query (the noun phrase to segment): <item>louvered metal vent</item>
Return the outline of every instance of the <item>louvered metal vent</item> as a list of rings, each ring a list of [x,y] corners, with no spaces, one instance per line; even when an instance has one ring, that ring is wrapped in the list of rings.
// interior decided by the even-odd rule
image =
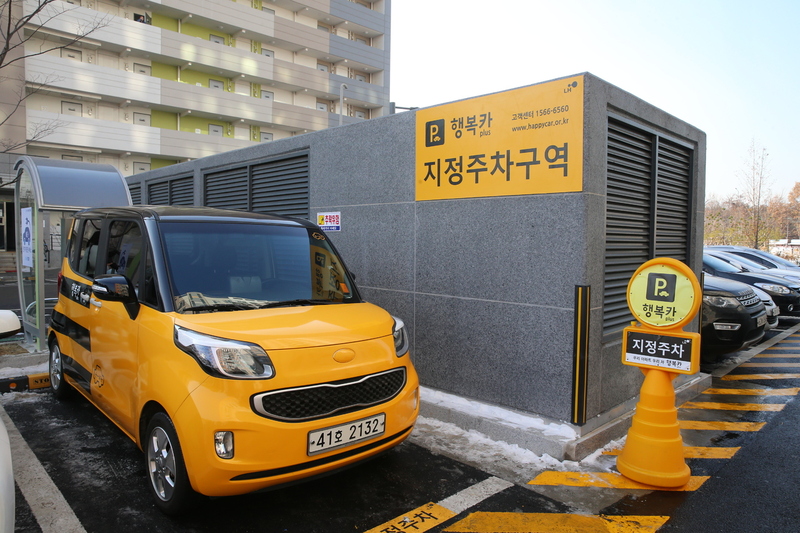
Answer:
[[[141,185],[136,185],[134,186],[129,186],[129,191],[131,196],[131,200],[133,205],[141,205],[142,201],[141,196]]]
[[[690,225],[690,186],[692,150],[657,134],[637,127],[627,122],[609,117],[608,135],[606,231],[603,330],[604,337],[619,331],[630,323],[632,316],[628,309],[626,294],[627,284],[638,267],[651,258],[667,256],[683,261],[687,260]]]
[[[211,207],[246,210],[248,209],[248,167],[238,167],[236,168],[207,174],[205,178],[205,205]]]

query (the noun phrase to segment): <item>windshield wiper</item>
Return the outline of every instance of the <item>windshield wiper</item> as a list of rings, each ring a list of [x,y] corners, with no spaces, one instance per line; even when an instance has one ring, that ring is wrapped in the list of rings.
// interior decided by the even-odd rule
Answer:
[[[337,302],[326,300],[302,299],[294,299],[296,300],[291,300],[270,302],[262,305],[257,308],[262,309],[287,306],[302,306],[309,305],[332,304]]]
[[[185,308],[181,310],[181,312],[194,311],[226,311],[256,309],[257,307],[250,305],[227,303],[221,303],[219,304],[199,305]]]

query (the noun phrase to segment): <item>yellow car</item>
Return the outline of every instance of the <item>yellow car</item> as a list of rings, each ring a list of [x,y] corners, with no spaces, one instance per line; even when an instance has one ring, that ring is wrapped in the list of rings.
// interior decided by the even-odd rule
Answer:
[[[49,367],[52,391],[60,400],[77,389],[143,449],[155,504],[168,515],[184,511],[201,494],[209,496],[236,495],[325,473],[357,462],[396,446],[410,435],[419,411],[419,382],[410,358],[408,338],[403,322],[361,298],[352,278],[329,239],[318,227],[304,220],[236,211],[158,206],[85,209],[74,216],[59,281],[59,299],[54,309],[49,337]]]

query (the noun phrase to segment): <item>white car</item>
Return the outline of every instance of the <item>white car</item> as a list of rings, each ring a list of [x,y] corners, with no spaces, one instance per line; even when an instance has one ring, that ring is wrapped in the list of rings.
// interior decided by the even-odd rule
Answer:
[[[767,316],[767,323],[764,330],[769,330],[777,327],[779,319],[778,317],[780,312],[778,307],[767,293],[759,288],[751,285],[754,291],[764,304]]]

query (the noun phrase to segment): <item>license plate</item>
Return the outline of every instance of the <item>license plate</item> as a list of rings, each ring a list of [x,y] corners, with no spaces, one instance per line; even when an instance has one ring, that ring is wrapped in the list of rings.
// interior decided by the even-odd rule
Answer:
[[[767,323],[767,319],[766,314],[757,318],[757,326],[761,326],[766,324]]]
[[[347,446],[382,435],[385,431],[385,414],[380,414],[343,424],[309,432],[308,437],[308,456]]]

